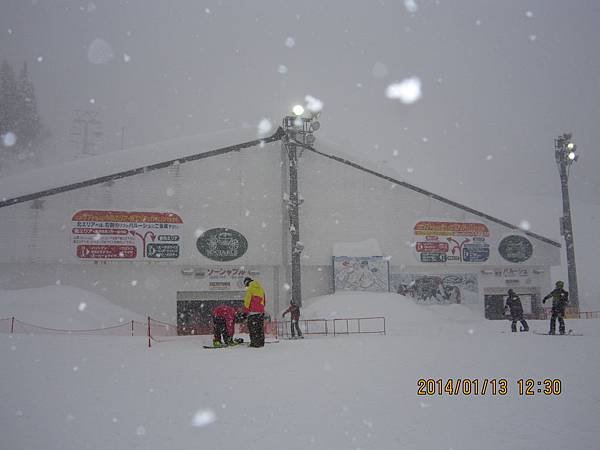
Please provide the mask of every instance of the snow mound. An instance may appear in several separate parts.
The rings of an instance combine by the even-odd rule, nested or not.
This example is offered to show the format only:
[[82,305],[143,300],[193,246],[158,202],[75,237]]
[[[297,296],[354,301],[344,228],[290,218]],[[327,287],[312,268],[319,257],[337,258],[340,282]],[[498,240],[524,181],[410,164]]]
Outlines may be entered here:
[[80,288],[64,286],[48,286],[41,288],[33,288],[18,290],[0,290],[0,318],[7,318],[14,317],[23,322],[48,328],[73,330],[102,328],[116,325],[133,320],[144,321],[144,318],[130,311],[111,303],[108,299]]
[[475,311],[464,305],[419,305],[411,298],[396,293],[378,293],[344,292],[309,299],[305,301],[302,310],[302,319],[334,319],[380,317],[386,317],[386,332],[394,334],[418,333],[419,330],[434,334],[443,333],[451,329],[469,332],[475,327],[480,330],[490,323],[485,320],[481,312]]

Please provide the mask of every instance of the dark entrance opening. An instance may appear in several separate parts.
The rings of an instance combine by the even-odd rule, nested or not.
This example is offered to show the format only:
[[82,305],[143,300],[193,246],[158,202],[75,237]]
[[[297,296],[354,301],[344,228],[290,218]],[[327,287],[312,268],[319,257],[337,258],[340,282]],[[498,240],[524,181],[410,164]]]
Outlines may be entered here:
[[212,311],[216,306],[223,304],[237,308],[243,307],[243,301],[235,299],[222,299],[218,300],[177,300],[177,329],[178,335],[188,335],[213,334]]

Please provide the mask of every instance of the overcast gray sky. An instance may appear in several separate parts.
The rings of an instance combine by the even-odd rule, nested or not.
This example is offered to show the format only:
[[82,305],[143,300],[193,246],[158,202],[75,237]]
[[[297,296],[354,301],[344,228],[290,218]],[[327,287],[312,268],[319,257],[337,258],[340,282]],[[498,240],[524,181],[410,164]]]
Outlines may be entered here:
[[[75,109],[97,109],[105,133],[103,152],[119,150],[124,127],[126,146],[157,142],[165,139],[257,124],[265,117],[278,124],[294,103],[302,102],[307,93],[324,101],[320,135],[343,145],[344,150],[358,158],[387,163],[396,169],[407,181],[509,220],[530,219],[533,230],[559,240],[560,185],[553,153],[553,138],[564,132],[573,132],[582,159],[572,169],[571,186],[573,199],[599,205],[600,79],[600,2],[593,0],[454,0],[368,0],[292,1],[104,0],[100,1],[38,0],[1,0],[0,29],[0,56],[17,67],[27,60],[44,121],[53,133],[55,145],[51,160],[72,158],[78,151],[68,140]],[[410,77],[420,78],[423,97],[410,105],[385,97],[386,87]],[[554,206],[536,212],[524,194],[556,197]],[[581,209],[573,220],[592,220]]]

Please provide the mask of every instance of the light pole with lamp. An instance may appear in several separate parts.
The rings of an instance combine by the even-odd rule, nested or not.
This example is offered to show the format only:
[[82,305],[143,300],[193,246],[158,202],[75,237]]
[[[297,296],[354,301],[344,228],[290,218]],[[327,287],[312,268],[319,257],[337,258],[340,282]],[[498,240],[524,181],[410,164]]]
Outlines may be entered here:
[[560,219],[560,231],[565,240],[567,261],[569,297],[571,305],[579,310],[579,305],[574,242],[568,186],[569,171],[570,167],[578,159],[577,146],[571,141],[572,133],[565,133],[555,139],[555,156],[561,181],[563,210],[563,215]]
[[313,132],[319,130],[320,124],[316,119],[319,114],[304,116],[304,108],[300,105],[295,105],[292,111],[295,115],[284,117],[282,124],[285,134],[282,139],[282,151],[286,153],[288,162],[289,186],[289,192],[287,203],[291,248],[291,302],[298,306],[302,306],[301,285],[301,263],[300,259],[304,246],[300,240],[299,207],[302,201],[299,197],[298,186],[298,148],[313,144],[315,140]]

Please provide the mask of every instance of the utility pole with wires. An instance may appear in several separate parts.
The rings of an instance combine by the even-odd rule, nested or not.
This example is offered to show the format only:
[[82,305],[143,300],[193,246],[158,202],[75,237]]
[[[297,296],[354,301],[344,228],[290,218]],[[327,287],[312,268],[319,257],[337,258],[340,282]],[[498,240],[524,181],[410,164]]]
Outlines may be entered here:
[[103,134],[102,129],[102,122],[98,120],[98,111],[84,110],[75,110],[75,117],[73,121],[70,133],[71,138],[70,141],[80,147],[82,155],[91,155],[96,154],[96,151],[100,145]]
[[287,155],[289,183],[289,193],[286,199],[289,223],[291,258],[291,302],[300,307],[302,306],[301,283],[301,256],[304,246],[300,239],[300,228],[299,207],[302,202],[298,189],[298,147],[302,148],[315,142],[313,132],[318,130],[321,124],[316,120],[319,114],[312,114],[308,117],[304,115],[304,108],[297,104],[293,109],[294,116],[285,116],[282,122],[282,127],[285,133],[282,139],[282,151]]

